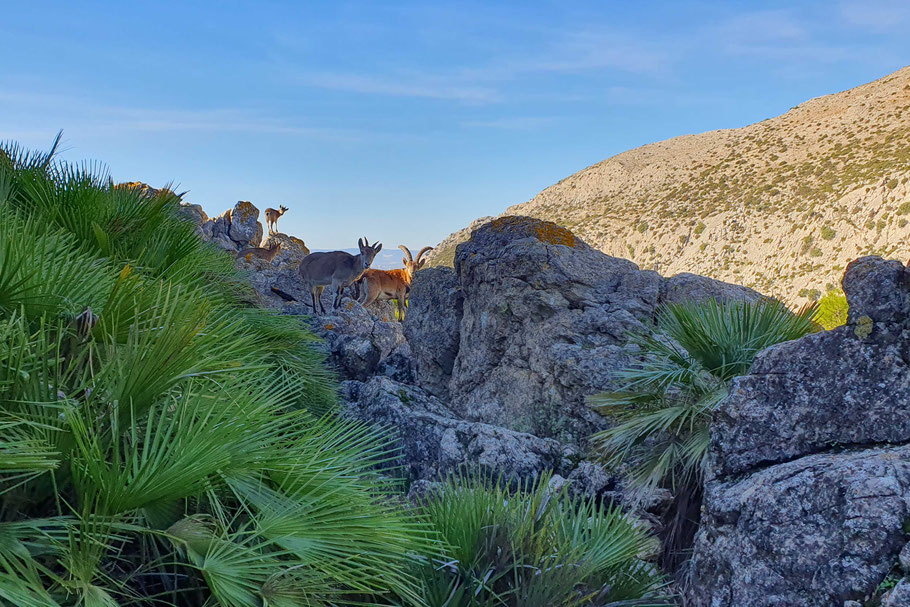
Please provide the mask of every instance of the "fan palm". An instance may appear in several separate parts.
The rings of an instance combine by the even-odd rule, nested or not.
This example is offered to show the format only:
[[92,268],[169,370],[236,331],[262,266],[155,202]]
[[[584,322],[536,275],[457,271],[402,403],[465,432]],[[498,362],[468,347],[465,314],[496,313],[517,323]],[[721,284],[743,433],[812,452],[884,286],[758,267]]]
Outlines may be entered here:
[[300,321],[243,306],[250,294],[235,274],[229,257],[197,239],[190,225],[173,213],[179,198],[169,193],[151,199],[134,190],[115,188],[99,167],[60,165],[51,154],[34,154],[8,144],[0,152],[0,603],[27,606],[202,605],[291,607],[346,604],[388,596],[407,603],[421,603],[413,563],[436,548],[425,525],[390,499],[396,488],[373,472],[375,464],[389,458],[390,438],[364,426],[319,413],[331,408],[335,388]]
[[506,484],[481,477],[455,477],[427,497],[422,507],[425,518],[439,533],[445,547],[445,557],[427,562],[422,573],[424,597],[430,605],[450,607],[562,607],[588,605],[666,605],[656,594],[662,581],[652,566],[640,560],[656,551],[656,543],[639,522],[613,507],[606,507],[592,499],[574,501],[563,489],[555,492],[549,488],[550,476],[544,475],[536,481],[522,485],[517,492]]
[[642,354],[643,361],[617,374],[624,385],[620,391],[597,395],[590,399],[591,404],[617,423],[592,437],[592,445],[610,467],[623,467],[633,489],[643,497],[659,486],[672,489],[676,500],[668,528],[671,535],[682,531],[683,538],[664,543],[669,547],[688,544],[694,529],[691,519],[697,519],[710,437],[709,428],[713,412],[726,396],[729,381],[748,371],[757,353],[774,344],[799,338],[818,329],[813,320],[815,305],[807,306],[794,313],[777,300],[762,300],[750,302],[720,302],[713,300],[665,305],[658,312],[654,332],[631,337]]

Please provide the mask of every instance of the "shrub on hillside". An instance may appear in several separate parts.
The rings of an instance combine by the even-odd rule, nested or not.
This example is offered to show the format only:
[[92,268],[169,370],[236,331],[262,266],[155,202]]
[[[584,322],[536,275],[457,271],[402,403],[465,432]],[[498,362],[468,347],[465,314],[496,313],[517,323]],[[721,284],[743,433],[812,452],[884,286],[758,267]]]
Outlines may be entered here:
[[843,325],[847,323],[849,308],[846,297],[842,290],[837,289],[830,291],[819,300],[816,314],[814,320],[827,331]]

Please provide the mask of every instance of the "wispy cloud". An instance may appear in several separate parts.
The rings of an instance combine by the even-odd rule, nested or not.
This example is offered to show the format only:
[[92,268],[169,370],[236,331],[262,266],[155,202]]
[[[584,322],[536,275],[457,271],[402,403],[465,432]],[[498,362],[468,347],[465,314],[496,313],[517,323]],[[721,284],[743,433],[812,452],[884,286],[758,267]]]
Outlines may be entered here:
[[453,100],[468,103],[489,103],[499,101],[500,97],[498,92],[490,88],[475,86],[465,83],[453,83],[425,75],[407,77],[395,76],[381,77],[350,73],[311,73],[298,76],[298,81],[303,84],[323,89],[389,96]]
[[40,116],[43,123],[58,121],[60,126],[69,129],[80,129],[98,133],[149,132],[171,132],[252,133],[297,136],[338,141],[356,141],[363,137],[361,133],[348,129],[300,125],[262,114],[254,110],[243,108],[209,108],[197,109],[175,108],[156,108],[106,105],[87,98],[63,95],[5,91],[0,94],[0,112],[7,120],[0,119],[0,129],[6,127],[8,132],[43,132],[43,129],[22,128],[21,122],[15,116]]
[[552,125],[560,121],[560,119],[553,117],[517,116],[513,117],[509,116],[484,120],[479,120],[461,121],[462,127],[508,130],[533,130]]
[[406,68],[391,70],[378,68],[368,72],[314,71],[284,64],[284,76],[304,86],[370,95],[443,100],[467,104],[494,104],[512,100],[518,93],[509,86],[515,84],[546,86],[542,78],[552,75],[590,75],[594,73],[612,73],[654,78],[665,75],[673,61],[672,56],[659,42],[648,41],[606,28],[585,27],[568,29],[542,29],[534,34],[541,41],[529,48],[501,48],[499,53],[478,62],[429,69],[420,65],[420,58]]
[[910,24],[910,4],[905,0],[850,0],[840,3],[840,15],[846,24],[861,29],[876,32],[903,30]]

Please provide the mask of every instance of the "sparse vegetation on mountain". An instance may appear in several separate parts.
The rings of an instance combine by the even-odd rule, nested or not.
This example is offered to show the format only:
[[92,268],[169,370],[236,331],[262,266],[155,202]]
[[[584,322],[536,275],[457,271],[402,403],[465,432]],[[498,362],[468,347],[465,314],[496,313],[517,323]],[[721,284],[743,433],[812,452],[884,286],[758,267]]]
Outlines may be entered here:
[[[745,127],[683,136],[630,150],[587,168],[542,191],[530,201],[507,208],[503,215],[527,215],[559,223],[608,255],[632,258],[638,265],[668,275],[690,272],[744,285],[791,303],[839,278],[850,259],[871,253],[904,259],[910,258],[910,222],[900,216],[910,213],[910,80],[910,66],[879,80],[847,91],[804,102],[783,115]],[[469,236],[462,231],[440,243],[429,260],[430,265],[451,264],[454,247]]]

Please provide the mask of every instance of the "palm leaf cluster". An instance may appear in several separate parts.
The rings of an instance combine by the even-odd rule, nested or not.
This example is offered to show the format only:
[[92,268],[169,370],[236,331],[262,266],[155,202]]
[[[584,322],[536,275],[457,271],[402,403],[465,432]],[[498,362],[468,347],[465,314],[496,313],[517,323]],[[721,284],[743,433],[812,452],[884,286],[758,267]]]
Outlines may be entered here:
[[631,337],[640,349],[644,361],[621,372],[618,377],[625,383],[621,391],[594,396],[590,403],[618,423],[594,436],[592,441],[608,464],[625,467],[634,485],[643,489],[667,486],[674,489],[701,484],[704,473],[712,412],[727,394],[728,381],[747,372],[758,352],[774,344],[799,338],[818,329],[813,320],[815,306],[807,306],[795,313],[776,300],[720,302],[710,299],[705,302],[669,304],[658,310],[655,331]]
[[426,519],[442,538],[446,557],[428,562],[421,575],[426,603],[440,607],[563,607],[587,605],[663,605],[667,603],[656,597],[662,581],[652,566],[640,559],[655,553],[656,542],[635,519],[593,500],[573,500],[562,490],[554,491],[549,488],[549,476],[545,475],[533,483],[526,483],[516,492],[506,484],[483,478],[456,477],[426,497],[423,511]]
[[333,605],[387,598],[419,604],[419,583],[413,573],[417,556],[433,550],[425,525],[390,499],[395,489],[372,471],[388,455],[389,441],[369,428],[320,414],[333,402],[334,388],[318,354],[308,346],[313,338],[292,318],[276,316],[244,304],[252,295],[236,276],[229,257],[197,239],[193,227],[174,213],[180,198],[167,192],[150,197],[135,189],[114,187],[101,166],[69,164],[7,144],[0,152],[0,604],[29,607],[142,605],[305,606]]

